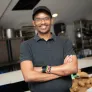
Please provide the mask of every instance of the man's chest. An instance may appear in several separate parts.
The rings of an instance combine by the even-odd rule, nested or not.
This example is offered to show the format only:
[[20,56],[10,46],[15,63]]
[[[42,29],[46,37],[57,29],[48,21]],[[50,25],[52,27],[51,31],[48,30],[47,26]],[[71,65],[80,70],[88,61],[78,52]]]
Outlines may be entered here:
[[36,66],[50,65],[58,65],[63,64],[64,58],[64,51],[62,50],[64,50],[62,46],[54,44],[42,44],[44,45],[37,44],[34,48],[33,50],[32,48],[33,58],[33,64]]

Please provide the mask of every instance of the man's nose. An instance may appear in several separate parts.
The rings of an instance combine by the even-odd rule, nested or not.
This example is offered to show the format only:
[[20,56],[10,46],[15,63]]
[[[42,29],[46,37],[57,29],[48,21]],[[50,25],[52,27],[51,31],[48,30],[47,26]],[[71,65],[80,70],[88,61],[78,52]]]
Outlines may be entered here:
[[45,22],[44,18],[43,20],[42,18],[41,23],[44,24]]

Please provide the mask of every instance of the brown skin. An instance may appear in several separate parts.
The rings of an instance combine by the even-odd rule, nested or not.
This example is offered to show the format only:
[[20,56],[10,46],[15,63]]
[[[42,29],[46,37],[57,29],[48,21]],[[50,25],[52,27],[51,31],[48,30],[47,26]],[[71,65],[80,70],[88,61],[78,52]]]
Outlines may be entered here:
[[[76,73],[78,69],[77,57],[74,55],[72,56],[67,56],[64,61],[64,64],[57,66],[51,66],[52,68],[51,67],[51,72],[50,74],[44,73],[42,73],[42,67],[34,67],[32,61],[30,60],[26,60],[22,62],[21,61],[20,67],[21,65],[21,70],[23,74],[24,78],[25,81],[28,82],[32,81],[33,82],[41,82],[48,81],[64,76],[74,73]],[[38,20],[33,21],[33,25],[34,25],[37,31],[40,38],[42,38],[47,41],[47,40],[51,38],[52,34],[51,36],[50,29],[53,22],[53,18],[52,20],[47,14],[40,12],[42,13],[38,13],[35,17],[35,19],[38,19]],[[40,18],[47,18],[49,19],[39,21],[39,17]]]
[[38,13],[35,17],[35,19],[40,18],[48,18],[50,19],[48,20],[34,21],[32,22],[36,29],[38,33],[39,37],[44,38],[46,40],[47,40],[52,37],[51,36],[50,30],[51,26],[53,23],[53,19],[50,18],[51,17],[44,13]]

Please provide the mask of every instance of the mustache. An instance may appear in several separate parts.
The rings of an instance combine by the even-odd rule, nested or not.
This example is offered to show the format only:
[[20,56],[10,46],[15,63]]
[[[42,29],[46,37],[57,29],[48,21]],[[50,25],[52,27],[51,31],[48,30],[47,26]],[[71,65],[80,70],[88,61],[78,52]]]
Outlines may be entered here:
[[[39,24],[38,26],[37,24],[38,27],[44,26],[48,26],[50,25],[48,24]],[[53,26],[53,24],[52,24],[49,26]],[[36,25],[34,26],[32,27],[36,27],[37,26]]]
[[47,24],[42,24],[38,25],[39,27],[44,26],[50,26]]

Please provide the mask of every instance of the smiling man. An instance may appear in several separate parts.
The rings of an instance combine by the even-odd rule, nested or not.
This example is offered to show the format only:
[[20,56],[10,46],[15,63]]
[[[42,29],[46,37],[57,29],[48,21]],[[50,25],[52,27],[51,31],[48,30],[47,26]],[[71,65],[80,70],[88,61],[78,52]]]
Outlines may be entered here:
[[71,41],[63,37],[56,36],[51,33],[50,30],[51,26],[53,23],[52,15],[49,9],[45,6],[40,6],[34,9],[32,19],[33,17],[33,25],[37,31],[37,33],[34,38],[28,40],[23,42],[20,47],[20,63],[21,69],[25,82],[28,82],[29,88],[31,92],[70,92],[69,89],[70,88],[72,84],[72,80],[70,75],[73,73],[76,73],[78,69],[77,59],[75,54],[73,50]]

